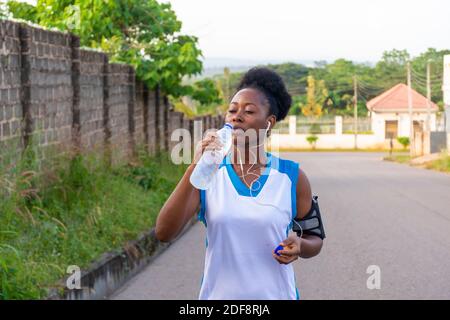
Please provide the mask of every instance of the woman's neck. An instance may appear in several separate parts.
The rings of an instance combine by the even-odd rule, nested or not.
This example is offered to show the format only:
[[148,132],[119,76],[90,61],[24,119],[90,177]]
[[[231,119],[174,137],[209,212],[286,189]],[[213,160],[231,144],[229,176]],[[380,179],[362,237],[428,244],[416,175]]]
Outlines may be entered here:
[[241,147],[233,146],[232,153],[232,163],[239,166],[241,163],[245,167],[253,166],[258,167],[267,165],[268,159],[265,150],[263,146],[251,146],[247,145]]

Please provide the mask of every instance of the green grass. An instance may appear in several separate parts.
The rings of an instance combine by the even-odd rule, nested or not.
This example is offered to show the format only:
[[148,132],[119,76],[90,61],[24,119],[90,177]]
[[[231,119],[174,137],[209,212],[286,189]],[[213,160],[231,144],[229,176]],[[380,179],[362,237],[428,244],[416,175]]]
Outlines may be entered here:
[[409,154],[392,154],[392,156],[388,156],[383,159],[385,160],[392,161],[400,163],[404,163],[409,164],[411,158]]
[[31,150],[19,163],[12,167],[0,166],[0,283],[0,299],[37,299],[46,297],[50,288],[66,275],[66,270],[69,265],[77,265],[84,269],[106,252],[120,249],[127,241],[136,239],[139,234],[150,229],[154,224],[160,208],[184,172],[186,167],[172,164],[166,154],[152,157],[140,152],[139,158],[135,163],[114,167],[108,167],[103,160],[94,154],[73,157],[66,155],[58,157],[46,168],[37,169],[37,163]]
[[441,155],[440,159],[438,159],[429,163],[428,162],[425,166],[426,168],[443,172],[450,172],[450,156],[448,153],[444,152]]
[[439,171],[444,172],[450,172],[450,156],[444,150],[440,155],[439,159],[426,162],[425,164],[419,165],[414,165],[410,163],[411,159],[410,154],[394,154],[390,156],[385,157],[384,160],[392,161],[404,164],[408,164],[413,166],[420,167],[427,169]]

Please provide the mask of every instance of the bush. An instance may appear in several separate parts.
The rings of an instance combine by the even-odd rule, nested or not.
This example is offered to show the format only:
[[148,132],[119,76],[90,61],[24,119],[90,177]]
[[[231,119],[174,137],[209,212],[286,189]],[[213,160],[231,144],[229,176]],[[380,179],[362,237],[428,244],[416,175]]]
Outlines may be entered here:
[[314,135],[312,135],[307,137],[306,138],[306,139],[310,144],[311,145],[313,150],[315,149],[317,140],[318,140],[318,137]]
[[410,142],[409,137],[402,136],[404,137],[397,137],[397,141],[401,144],[403,145],[404,149],[405,149],[409,146]]

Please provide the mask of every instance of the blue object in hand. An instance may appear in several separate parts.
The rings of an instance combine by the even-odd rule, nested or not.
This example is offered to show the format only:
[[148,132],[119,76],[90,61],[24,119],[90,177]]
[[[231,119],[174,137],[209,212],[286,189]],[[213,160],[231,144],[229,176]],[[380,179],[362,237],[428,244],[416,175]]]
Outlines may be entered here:
[[279,256],[281,255],[277,252],[280,250],[282,250],[285,248],[281,245],[279,245],[274,251],[275,254]]

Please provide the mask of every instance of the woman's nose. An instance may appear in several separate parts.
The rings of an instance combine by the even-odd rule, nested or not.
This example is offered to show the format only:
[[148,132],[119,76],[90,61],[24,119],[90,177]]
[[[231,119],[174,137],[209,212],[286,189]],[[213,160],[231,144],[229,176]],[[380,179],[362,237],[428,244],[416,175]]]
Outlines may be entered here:
[[232,115],[232,122],[234,122],[238,123],[243,122],[243,119],[240,111],[238,111]]

